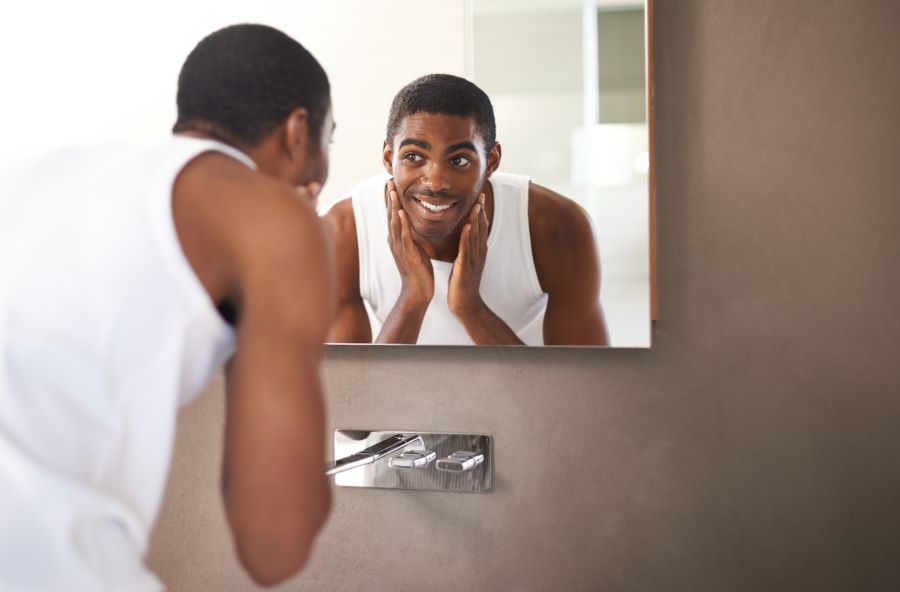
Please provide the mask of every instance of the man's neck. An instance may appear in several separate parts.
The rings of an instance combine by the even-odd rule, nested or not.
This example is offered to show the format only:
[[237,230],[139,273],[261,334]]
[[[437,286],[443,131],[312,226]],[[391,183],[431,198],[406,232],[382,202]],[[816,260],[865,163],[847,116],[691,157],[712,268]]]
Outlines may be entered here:
[[175,132],[174,135],[199,139],[216,141],[231,147],[243,153],[255,163],[259,171],[265,172],[271,176],[275,176],[270,172],[274,169],[268,164],[273,161],[269,153],[272,149],[267,150],[266,142],[261,143],[259,146],[246,146],[238,145],[217,133],[214,129],[205,129],[193,128]]
[[416,240],[423,248],[430,259],[451,262],[455,260],[458,254],[459,246],[459,238],[461,234],[461,229],[457,227],[451,235],[441,238],[427,238],[420,235],[413,229]]
[[175,132],[176,136],[190,137],[193,138],[216,141],[236,148],[240,150],[245,151],[241,148],[235,145],[224,137],[220,135],[213,129],[187,129]]

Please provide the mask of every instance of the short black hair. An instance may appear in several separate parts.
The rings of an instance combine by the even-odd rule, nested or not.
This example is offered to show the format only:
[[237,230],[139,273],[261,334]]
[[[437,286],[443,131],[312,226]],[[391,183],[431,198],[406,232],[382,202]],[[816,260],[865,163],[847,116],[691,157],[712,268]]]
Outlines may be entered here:
[[231,144],[256,146],[280,124],[296,107],[307,109],[310,137],[317,140],[330,104],[330,84],[326,73],[314,56],[298,42],[279,30],[260,24],[239,24],[220,29],[201,40],[188,56],[179,75],[177,97],[178,117],[172,132],[191,130],[199,123],[212,126],[213,132]]
[[389,145],[393,146],[393,140],[402,120],[409,115],[421,112],[474,118],[476,125],[484,140],[488,151],[496,144],[496,126],[492,104],[487,94],[473,83],[463,78],[447,74],[429,74],[416,79],[401,89],[393,99],[388,120],[386,139]]

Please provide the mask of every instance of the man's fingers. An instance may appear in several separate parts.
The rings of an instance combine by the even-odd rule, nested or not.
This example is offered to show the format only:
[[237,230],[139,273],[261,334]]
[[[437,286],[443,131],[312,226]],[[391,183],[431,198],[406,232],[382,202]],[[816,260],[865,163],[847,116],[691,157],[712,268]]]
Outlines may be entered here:
[[399,211],[392,207],[389,208],[390,224],[390,237],[393,241],[397,241],[401,239],[402,231],[402,222]]
[[470,247],[469,243],[472,225],[468,222],[463,228],[461,232],[459,250],[457,258],[457,262],[468,264],[467,258],[470,251]]
[[296,194],[302,199],[315,203],[322,188],[322,184],[317,182],[311,182],[305,185],[297,186],[295,189]]
[[389,191],[390,205],[390,209],[394,210],[399,209],[398,204],[398,198],[396,190],[392,183],[388,184]]
[[478,214],[478,210],[480,203],[476,201],[469,213],[468,218],[468,223],[476,223]]
[[409,215],[402,207],[397,214],[401,222],[402,230],[401,236],[404,248],[411,252],[415,252],[419,253],[427,258],[427,251],[420,239],[413,233],[411,223],[409,219]]
[[400,205],[399,199],[393,179],[388,180],[389,198],[390,198],[388,210],[391,222],[392,233],[395,239],[402,239],[404,229],[408,230],[408,221],[406,218],[406,213]]
[[481,233],[481,240],[484,245],[486,245],[488,234],[489,224],[486,212],[482,206],[482,210],[479,217],[479,222]]
[[486,258],[487,248],[487,243],[489,231],[489,224],[485,207],[486,199],[485,194],[481,193],[479,196],[479,202],[481,206],[478,220],[479,228],[479,255],[482,259],[482,260]]
[[398,217],[400,221],[401,231],[401,239],[402,239],[404,248],[410,249],[415,247],[410,230],[409,225],[408,214],[402,209],[398,211]]
[[317,198],[322,188],[322,184],[317,182],[311,182],[307,184],[297,187],[297,192],[306,198],[315,199]]
[[470,234],[471,248],[470,252],[472,257],[477,257],[481,240],[481,224],[480,219],[483,208],[482,204],[478,203],[473,209],[475,210],[475,219],[470,223],[471,229]]
[[393,210],[394,210],[392,193],[394,189],[393,183],[390,178],[387,183],[387,192],[386,208],[389,227],[391,223]]
[[389,183],[389,193],[391,200],[391,208],[398,210],[402,209],[399,202],[399,198],[397,190],[392,179]]

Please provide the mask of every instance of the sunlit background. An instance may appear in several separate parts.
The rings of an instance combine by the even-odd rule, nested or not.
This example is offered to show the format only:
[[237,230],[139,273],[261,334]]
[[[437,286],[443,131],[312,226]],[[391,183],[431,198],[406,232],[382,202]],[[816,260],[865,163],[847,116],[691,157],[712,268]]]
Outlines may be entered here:
[[646,131],[643,88],[643,3],[594,0],[467,0],[461,1],[381,0],[258,0],[251,2],[228,0],[159,1],[149,4],[93,0],[74,2],[35,2],[6,7],[0,23],[0,66],[3,78],[0,161],[4,166],[63,145],[125,141],[150,142],[167,137],[174,122],[177,75],[185,56],[203,36],[223,26],[247,21],[273,25],[299,40],[322,62],[331,80],[337,131],[332,148],[331,175],[319,201],[322,210],[348,195],[355,183],[381,170],[381,148],[390,100],[403,85],[424,73],[443,72],[471,77],[488,92],[494,102],[504,154],[501,170],[532,175],[534,180],[580,202],[594,219],[603,263],[603,300],[614,346],[649,346],[649,301],[647,232]]

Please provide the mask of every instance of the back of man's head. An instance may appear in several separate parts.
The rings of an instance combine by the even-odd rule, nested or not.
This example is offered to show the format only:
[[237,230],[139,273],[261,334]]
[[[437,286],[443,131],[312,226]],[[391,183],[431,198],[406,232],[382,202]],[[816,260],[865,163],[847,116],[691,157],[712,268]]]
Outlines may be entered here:
[[393,100],[388,121],[386,138],[389,145],[393,146],[393,140],[402,120],[406,117],[420,112],[473,118],[484,140],[486,149],[490,150],[496,142],[496,126],[492,105],[487,94],[473,83],[463,78],[447,74],[429,74],[413,81],[399,91]]
[[240,24],[221,29],[202,39],[186,59],[179,76],[177,98],[178,116],[173,132],[196,129],[212,132],[228,142],[240,146],[256,146],[282,123],[295,108],[302,107],[307,110],[310,134],[316,140],[330,105],[330,86],[326,73],[314,56],[294,39],[274,28],[255,24]]

